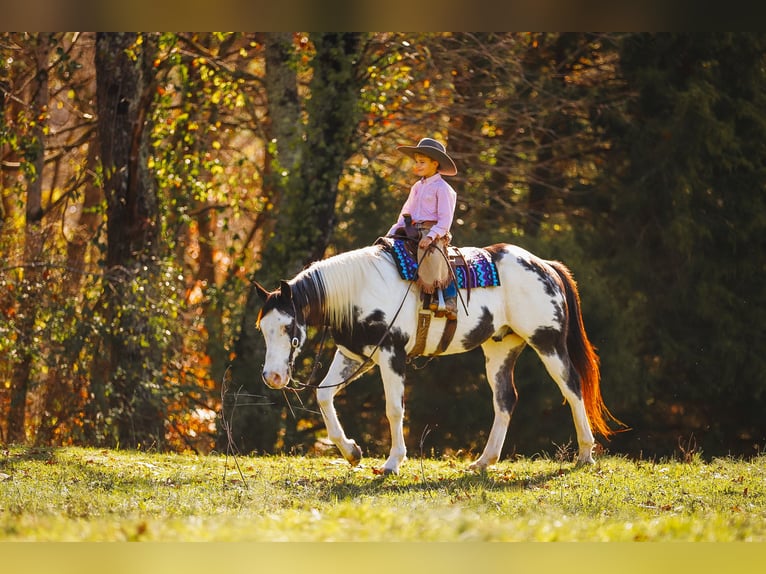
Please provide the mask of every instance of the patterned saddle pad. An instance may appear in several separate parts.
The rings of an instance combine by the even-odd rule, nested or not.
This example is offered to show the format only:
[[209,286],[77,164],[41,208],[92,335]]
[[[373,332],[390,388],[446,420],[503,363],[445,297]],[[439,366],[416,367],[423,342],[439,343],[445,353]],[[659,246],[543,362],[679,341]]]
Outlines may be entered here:
[[[459,253],[465,261],[465,266],[459,261],[458,252],[455,248],[450,247],[449,252],[451,265],[455,273],[458,288],[468,288],[491,287],[500,286],[500,282],[497,268],[488,252],[483,249],[472,247],[463,247],[459,249]],[[386,242],[402,279],[412,281],[417,279],[417,262],[407,247],[405,241],[398,239],[388,240]]]

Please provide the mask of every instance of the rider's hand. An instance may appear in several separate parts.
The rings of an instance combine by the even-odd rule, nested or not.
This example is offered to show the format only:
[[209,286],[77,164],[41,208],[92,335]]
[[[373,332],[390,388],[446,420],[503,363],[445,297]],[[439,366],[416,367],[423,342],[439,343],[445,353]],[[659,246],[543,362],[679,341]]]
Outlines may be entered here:
[[422,249],[426,249],[432,244],[433,240],[430,236],[425,236],[420,240],[419,247]]

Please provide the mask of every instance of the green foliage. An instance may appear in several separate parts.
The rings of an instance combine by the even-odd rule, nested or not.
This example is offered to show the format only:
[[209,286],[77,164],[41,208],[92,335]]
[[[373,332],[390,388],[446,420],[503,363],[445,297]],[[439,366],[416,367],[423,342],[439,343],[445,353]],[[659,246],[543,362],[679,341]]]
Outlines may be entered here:
[[[99,382],[98,398],[103,401],[94,425],[98,443],[112,445],[141,445],[165,448],[168,403],[178,400],[178,395],[186,391],[181,385],[168,385],[167,381],[178,381],[182,363],[180,351],[183,347],[182,333],[175,330],[184,301],[181,280],[182,276],[172,262],[151,260],[131,269],[122,269],[107,276],[107,290],[114,294],[99,311],[95,318],[105,333],[120,335],[115,338],[107,338],[102,350],[112,369],[110,378]],[[116,360],[117,355],[129,360]]]
[[634,329],[635,353],[645,369],[647,411],[643,412],[642,426],[654,428],[656,433],[675,433],[679,427],[703,427],[706,449],[732,448],[746,451],[764,435],[757,406],[762,398],[763,356],[748,351],[763,346],[761,330],[749,328],[763,323],[762,265],[754,255],[764,248],[763,194],[766,178],[763,162],[764,90],[763,57],[765,45],[762,35],[731,35],[642,34],[627,38],[620,62],[627,81],[637,88],[638,97],[628,110],[633,121],[618,146],[630,160],[628,171],[619,174],[621,188],[608,188],[614,206],[610,216],[611,229],[598,230],[593,238],[609,246],[599,256],[613,258],[603,269],[633,287],[616,291],[626,306],[639,302],[643,331]]

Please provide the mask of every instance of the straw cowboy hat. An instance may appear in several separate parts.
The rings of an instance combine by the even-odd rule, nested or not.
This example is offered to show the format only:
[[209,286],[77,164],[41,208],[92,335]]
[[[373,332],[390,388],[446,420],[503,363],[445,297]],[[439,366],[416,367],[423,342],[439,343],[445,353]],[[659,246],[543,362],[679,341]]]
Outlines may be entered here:
[[415,153],[419,153],[439,162],[439,173],[446,176],[453,176],[457,174],[457,169],[453,160],[448,156],[444,145],[437,141],[431,138],[423,138],[418,142],[417,146],[398,146],[397,149],[408,156],[413,157]]

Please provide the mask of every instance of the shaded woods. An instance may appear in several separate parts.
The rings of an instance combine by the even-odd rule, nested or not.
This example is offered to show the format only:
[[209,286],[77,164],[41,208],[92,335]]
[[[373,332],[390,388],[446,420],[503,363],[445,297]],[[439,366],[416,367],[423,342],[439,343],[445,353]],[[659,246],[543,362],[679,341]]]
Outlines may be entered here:
[[[586,328],[601,357],[603,397],[612,412],[632,428],[602,445],[610,451],[645,457],[697,450],[707,454],[755,454],[766,442],[765,288],[766,174],[766,34],[617,34],[181,33],[175,34],[1,33],[0,43],[0,443],[71,444],[201,451],[227,448],[220,417],[225,415],[241,452],[310,452],[324,433],[313,395],[270,391],[260,380],[264,344],[254,325],[259,303],[248,278],[272,287],[317,258],[370,244],[389,228],[411,184],[410,166],[395,146],[429,136],[444,140],[460,171],[451,181],[459,196],[453,233],[456,245],[516,244],[569,265],[580,285]],[[479,448],[488,433],[492,410],[479,351],[435,360],[425,370],[410,368],[406,417],[411,450],[435,455]],[[533,353],[523,354],[516,371],[520,400],[506,443],[506,455],[561,451],[575,437],[570,414]],[[378,373],[364,376],[339,396],[338,409],[347,431],[375,453],[389,440]],[[303,379],[313,368],[321,334],[312,332],[313,343],[299,360]],[[326,364],[333,349],[331,340],[318,360]]]

